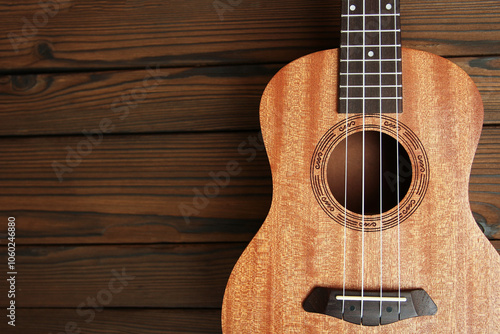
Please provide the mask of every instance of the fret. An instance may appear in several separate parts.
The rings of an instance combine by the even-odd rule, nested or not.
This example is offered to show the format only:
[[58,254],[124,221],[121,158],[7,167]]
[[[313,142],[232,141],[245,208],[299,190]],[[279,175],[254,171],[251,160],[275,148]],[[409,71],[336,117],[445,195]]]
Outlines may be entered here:
[[339,97],[340,100],[398,100],[402,99],[402,97]]
[[368,31],[364,32],[342,33],[341,36],[341,45],[357,46],[376,45],[387,45],[395,43],[395,39],[400,40],[400,32],[391,31],[387,31],[375,32]]
[[350,61],[344,61],[340,63],[339,70],[342,72],[348,73],[350,75],[362,75],[364,74],[369,75],[373,74],[388,75],[392,74],[394,75],[401,70],[401,61],[385,61],[383,62],[378,60],[374,61],[367,62],[359,61]]
[[[386,72],[379,74],[381,73],[375,74],[378,75],[390,75],[394,76],[396,75],[400,75],[403,73],[401,72],[395,72],[387,73]],[[340,73],[340,76],[345,76],[358,75],[362,75],[365,73]],[[368,74],[372,75],[374,74],[370,73]]]
[[393,88],[402,87],[402,85],[364,85],[366,86],[358,85],[348,85],[350,86],[345,85],[341,85],[338,87],[343,88],[369,88],[373,87],[380,88]]
[[[350,0],[347,5],[347,1],[343,1],[346,3],[346,7],[343,3],[341,15],[345,15],[354,14],[360,15],[364,14],[367,15],[373,14],[378,16],[379,13],[390,14],[394,13],[394,7],[393,9],[394,2],[393,0],[384,2],[382,4],[382,8],[379,9],[379,0],[365,0],[367,1],[360,0]],[[391,8],[387,10],[386,4],[391,4]],[[397,12],[399,15],[399,2],[396,8],[397,8]],[[351,6],[355,6],[353,10]]]
[[[382,74],[375,73],[367,74],[363,75],[362,73],[357,73],[359,74],[340,75],[339,80],[339,85],[348,86],[363,86],[363,77],[364,79],[364,86],[370,86],[383,84],[386,85],[396,85],[401,84],[401,75],[390,74],[390,73],[386,74]],[[346,81],[349,80],[349,82]]]
[[400,72],[401,68],[401,61],[383,61],[379,60],[369,61],[357,61],[348,60],[340,62],[339,69],[341,73],[346,73],[354,75],[361,75],[380,74],[385,75]]
[[394,14],[388,13],[389,14],[386,13],[382,14],[348,14],[346,15],[342,14],[341,17],[376,17],[383,16],[381,17],[390,16],[400,16],[400,14],[398,13]]
[[382,47],[393,47],[391,48],[397,47],[401,47],[401,44],[385,44],[383,45],[380,44],[376,45],[341,45],[341,49],[344,48],[358,48],[367,47],[365,48],[372,47],[377,47],[375,48]]
[[344,62],[378,62],[382,61],[383,62],[389,61],[393,62],[400,61],[402,60],[399,58],[397,59],[360,59],[342,59],[339,61]]
[[[400,18],[392,15],[382,17],[380,16],[365,16],[361,15],[357,16],[351,16],[349,15],[341,18],[341,31],[353,30],[394,30],[400,28],[395,24]],[[363,28],[363,22],[365,22],[365,27]]]
[[339,94],[340,94],[339,98],[365,98],[369,99],[384,98],[392,98],[401,97],[401,85],[387,85],[393,87],[383,87],[386,83],[382,83],[383,86],[379,85],[379,86],[374,85],[370,86],[363,86],[359,87],[359,85],[355,86],[345,86],[345,89],[340,88]]
[[359,98],[355,99],[354,98],[350,99],[339,99],[339,106],[345,113],[345,109],[349,106],[349,113],[360,113],[364,110],[366,114],[391,113],[401,112],[401,99],[365,99]]
[[383,30],[341,30],[341,33],[347,33],[347,32],[351,34],[352,33],[358,33],[375,32],[379,33],[388,32],[400,32],[400,29],[385,29]]

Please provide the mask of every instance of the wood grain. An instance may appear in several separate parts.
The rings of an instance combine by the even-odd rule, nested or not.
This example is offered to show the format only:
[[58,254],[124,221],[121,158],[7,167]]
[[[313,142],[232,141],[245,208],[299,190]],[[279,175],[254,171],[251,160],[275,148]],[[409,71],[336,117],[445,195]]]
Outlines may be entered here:
[[[28,334],[65,333],[67,324],[70,330],[74,325],[74,330],[80,329],[81,333],[92,334],[137,333],[149,334],[200,333],[221,333],[220,316],[220,310],[212,309],[109,309],[105,309],[101,312],[97,312],[94,320],[89,323],[85,322],[86,317],[79,316],[76,312],[76,308],[70,309],[52,309],[18,309],[17,313],[19,317],[16,323],[16,331]],[[13,329],[3,321],[0,325],[0,331],[7,333]]]
[[[219,333],[222,294],[228,275],[245,245],[255,234],[268,213],[272,191],[269,165],[264,152],[256,149],[256,158],[248,160],[250,151],[238,152],[238,146],[259,130],[258,105],[265,85],[277,71],[287,63],[310,52],[338,47],[340,0],[244,1],[232,11],[226,11],[222,22],[210,0],[139,1],[56,0],[61,10],[21,44],[17,54],[8,38],[9,33],[23,35],[22,28],[40,10],[39,1],[22,0],[0,2],[0,142],[1,216],[17,216],[19,275],[18,333],[61,333],[68,322],[73,321],[86,333]],[[465,2],[454,0],[414,2],[402,0],[403,45],[445,55],[464,69],[478,85],[485,105],[485,128],[473,166],[469,192],[474,215],[489,238],[500,239],[500,186],[498,172],[500,145],[500,79],[499,8],[497,0]],[[137,277],[88,325],[76,312],[78,305],[108,286],[112,270],[124,267]],[[74,148],[84,139],[81,131],[96,129],[104,118],[112,119],[113,130],[59,183],[50,164],[66,159],[66,146]],[[209,173],[223,171],[233,159],[243,168],[217,196],[186,221],[178,207],[196,199],[192,189],[202,189],[213,180]],[[130,98],[133,89],[140,88],[148,74],[146,67],[161,65],[159,86],[148,89],[143,100],[113,104],[119,98]],[[132,106],[126,119],[119,119],[114,107]],[[5,230],[0,227],[0,249],[5,250]],[[10,333],[13,329],[2,320],[0,332]],[[478,254],[475,260],[483,266],[485,254]],[[492,239],[493,246],[500,252],[500,241]],[[0,280],[0,290],[5,291],[5,280]],[[469,245],[456,241],[465,249]],[[0,259],[5,263],[3,250]]]
[[[74,317],[82,319],[74,311],[82,303],[91,308],[86,298],[96,298],[101,290],[106,290],[110,281],[114,277],[113,270],[121,273],[124,267],[126,275],[135,276],[121,292],[113,295],[111,302],[107,305],[99,304],[107,308],[203,308],[220,309],[225,286],[231,270],[247,243],[226,243],[222,244],[145,245],[123,245],[109,246],[103,245],[75,246],[18,246],[18,266],[19,272],[16,299],[19,308],[72,308],[72,314],[67,318],[61,316],[62,320],[69,321]],[[30,324],[27,318],[21,317],[19,323]],[[3,279],[0,283],[0,288],[6,289],[6,284]],[[106,310],[97,316],[97,320],[109,312]],[[6,297],[0,303],[2,307],[6,306]],[[6,252],[2,252],[1,260],[5,260]],[[499,242],[495,241],[496,249],[500,250]],[[46,323],[50,324],[52,320],[48,319]]]
[[[446,1],[437,2],[432,0],[418,1],[403,1],[401,3],[401,16],[403,46],[429,52],[443,56],[453,55],[457,56],[486,55],[499,55],[498,32],[500,25],[496,16],[500,14],[500,9],[496,0],[492,0],[476,2]],[[492,53],[487,52],[488,47]]]
[[483,130],[478,148],[475,155],[474,162],[472,166],[470,183],[469,188],[469,195],[472,210],[477,221],[488,238],[493,239],[500,239],[500,182],[498,182],[498,172],[500,163],[496,161],[496,157],[499,156],[500,150],[500,128],[488,128]]
[[500,70],[500,57],[483,57],[477,58],[469,57],[467,58],[452,58],[449,59],[459,66],[473,79],[481,94],[485,112],[484,123],[487,124],[496,125],[500,124]]
[[[163,69],[153,72],[159,77],[157,86],[146,90],[146,94],[138,99],[132,97],[133,89],[142,88],[144,79],[152,75],[147,70],[95,72],[10,75],[0,77],[1,110],[0,121],[0,136],[19,135],[81,134],[83,130],[95,129],[104,117],[113,120],[113,133],[136,133],[241,130],[258,130],[258,104],[266,84],[284,64],[268,65],[228,66],[214,67]],[[500,57],[469,57],[450,59],[467,72],[479,88],[485,107],[485,124],[500,124]],[[127,116],[121,119],[125,112]]]
[[[430,169],[423,165],[423,171],[429,178],[429,187],[418,209],[396,228],[387,229],[382,233],[366,233],[343,228],[332,220],[318,204],[311,188],[311,157],[321,138],[335,123],[345,124],[345,115],[336,113],[337,90],[333,89],[337,71],[337,50],[324,51],[296,60],[277,74],[266,88],[261,105],[261,122],[273,177],[273,199],[270,211],[262,227],[246,249],[233,270],[226,289],[222,314],[222,325],[225,333],[292,332],[323,333],[341,332],[350,333],[461,333],[473,332],[496,333],[500,325],[500,295],[494,284],[500,275],[500,257],[478,228],[469,209],[467,191],[467,181],[482,126],[482,107],[479,93],[470,78],[454,64],[432,54],[409,49],[403,49],[403,111],[398,120],[414,132],[425,148]],[[429,317],[420,317],[374,328],[356,325],[327,316],[305,312],[300,305],[314,286],[342,288],[344,280],[344,253],[346,258],[345,285],[346,290],[379,290],[382,283],[385,290],[422,288],[429,294],[439,308],[437,314]],[[347,238],[346,250],[343,254],[344,232]],[[330,157],[315,155],[313,161]],[[441,87],[438,92],[429,87]]]
[[[271,77],[276,73],[280,66],[246,66],[158,69],[153,65],[153,70],[95,72],[12,75],[0,77],[0,93],[3,97],[0,103],[2,111],[0,115],[0,135],[81,134],[83,130],[96,129],[104,117],[113,120],[113,133],[210,131],[258,129],[258,106],[263,89]],[[156,79],[145,82],[152,74]]]
[[[59,182],[52,167],[54,160],[66,165],[67,145],[77,150],[78,144],[84,137],[17,138],[0,140],[0,150],[5,158],[0,163],[3,182],[1,198],[6,215],[17,214],[18,243],[120,243],[246,241],[254,235],[269,207],[271,189],[268,162],[256,133],[242,133],[192,134],[117,136],[107,137],[71,171],[63,174],[63,182]],[[228,164],[235,167],[227,182]]]
[[[51,69],[63,70],[103,68],[130,68],[145,67],[153,62],[166,66],[189,66],[193,65],[286,62],[315,51],[338,47],[340,1],[320,0],[262,1],[246,1],[225,12],[222,21],[214,7],[213,1],[195,0],[188,2],[177,0],[173,1],[149,0],[135,4],[121,1],[116,2],[59,0],[59,10],[43,24],[34,29],[28,29],[23,35],[23,28],[41,9],[36,1],[23,0],[4,3],[0,9],[0,19],[3,23],[0,29],[0,68],[6,71],[46,70]],[[500,29],[500,14],[496,0],[469,2],[453,0],[413,2],[401,0],[401,7],[404,45],[443,55],[494,55],[500,53],[500,47],[497,42]],[[17,54],[7,36],[11,32],[24,39],[15,39]]]
[[[0,189],[0,200],[4,203],[3,214],[17,217],[18,244],[30,244],[192,242],[249,241],[264,221],[270,205],[272,191],[270,170],[265,152],[250,142],[258,134],[254,132],[223,133],[117,136],[109,135],[71,172],[63,175],[63,182],[59,182],[51,166],[53,161],[65,162],[68,146],[75,148],[84,137],[10,138],[0,139],[0,152],[4,158],[0,162],[0,173],[3,185]],[[490,239],[500,239],[500,186],[498,166],[500,162],[500,128],[486,128],[483,132],[473,166],[470,182],[470,196],[474,213]],[[226,170],[227,162],[238,161],[241,172],[232,177],[228,185],[220,188],[220,193],[185,221],[179,207],[183,203],[194,209],[195,189],[203,193],[205,186],[213,181],[211,174]]]
[[[193,308],[220,308],[225,285],[232,267],[243,250],[244,244],[224,244],[141,245],[113,246],[56,246],[30,247],[18,246],[17,254],[16,306],[27,308],[53,307],[72,308],[92,308],[91,298],[97,301],[98,306],[113,307],[130,307]],[[7,290],[6,280],[2,280],[0,288]],[[2,307],[7,305],[7,297],[0,301]],[[6,252],[2,252],[1,259],[6,263]]]
[[[147,245],[125,245],[107,246],[103,245],[77,246],[18,246],[18,259],[19,267],[17,300],[19,308],[43,308],[58,307],[75,309],[82,303],[87,305],[87,297],[95,298],[102,289],[107,289],[109,282],[114,276],[112,270],[120,271],[124,268],[127,275],[135,276],[121,292],[113,295],[111,303],[103,306],[108,308],[119,307],[149,308],[153,307],[170,308],[220,308],[224,289],[231,270],[247,243],[231,244],[233,243],[220,244]],[[494,241],[495,248],[500,251],[499,241]],[[6,289],[6,284],[2,279],[0,287]],[[30,323],[22,317],[19,323]],[[6,305],[5,298],[0,302],[2,307]],[[60,317],[68,322],[71,318]],[[0,259],[5,260],[5,251]]]

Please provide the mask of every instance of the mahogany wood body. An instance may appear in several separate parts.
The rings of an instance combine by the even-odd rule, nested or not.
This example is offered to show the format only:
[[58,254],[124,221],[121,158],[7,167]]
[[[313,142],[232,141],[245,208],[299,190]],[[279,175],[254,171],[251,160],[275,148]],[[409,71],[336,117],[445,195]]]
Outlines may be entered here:
[[[483,111],[480,96],[472,80],[456,65],[436,55],[403,48],[403,112],[398,119],[418,136],[427,153],[431,173],[426,195],[417,210],[400,225],[401,253],[401,289],[424,289],[439,307],[436,315],[414,318],[378,327],[363,327],[324,315],[305,312],[301,303],[314,286],[343,287],[343,263],[344,227],[330,219],[319,205],[313,193],[310,178],[311,157],[320,139],[333,125],[345,119],[345,115],[337,112],[337,77],[338,50],[327,50],[300,58],[283,68],[267,86],[261,102],[261,125],[273,176],[273,201],[268,217],[235,266],[227,285],[222,312],[223,333],[500,333],[500,292],[494,288],[500,275],[500,257],[478,228],[471,213],[468,198],[469,174],[482,127]],[[398,290],[398,227],[383,231],[382,277],[384,290]],[[364,272],[364,289],[377,291],[380,287],[380,232],[365,233]],[[346,289],[361,289],[361,232],[347,229]]]

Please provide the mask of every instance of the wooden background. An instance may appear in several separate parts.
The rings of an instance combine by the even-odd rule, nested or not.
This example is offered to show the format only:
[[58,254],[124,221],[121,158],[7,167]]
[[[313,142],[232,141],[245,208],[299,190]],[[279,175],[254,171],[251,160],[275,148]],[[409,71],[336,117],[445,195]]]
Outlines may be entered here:
[[[258,107],[262,91],[274,73],[291,60],[315,51],[338,47],[340,0],[259,0],[85,1],[53,0],[45,20],[38,0],[1,1],[0,6],[0,158],[1,263],[6,263],[6,228],[9,215],[17,218],[17,327],[7,326],[5,314],[0,324],[1,333],[148,333],[220,333],[220,310],[225,283],[234,263],[265,218],[271,199],[271,176],[265,152],[251,141],[259,132]],[[473,166],[470,187],[471,205],[476,219],[494,246],[500,249],[500,7],[500,1],[401,0],[403,46],[438,53],[459,65],[472,77],[481,92],[485,107],[484,129]],[[81,314],[91,298],[105,298],[114,270],[134,277],[119,293],[113,293],[91,321]],[[212,182],[211,174],[226,170],[228,161],[235,161],[240,171],[211,198],[195,207],[196,193]],[[97,134],[92,144],[82,132],[98,129],[100,125],[108,129],[101,139]],[[60,183],[53,168],[54,161],[67,168]],[[5,313],[7,286],[2,278],[0,304]],[[190,208],[194,216],[184,219],[180,208]],[[218,13],[213,4],[226,6],[224,13]],[[156,81],[145,81],[153,72]]]

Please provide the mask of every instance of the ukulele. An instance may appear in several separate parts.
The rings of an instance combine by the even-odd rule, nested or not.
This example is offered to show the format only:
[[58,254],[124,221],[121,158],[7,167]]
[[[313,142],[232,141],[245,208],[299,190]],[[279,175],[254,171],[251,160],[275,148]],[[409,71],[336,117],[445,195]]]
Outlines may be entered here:
[[225,333],[500,333],[500,292],[497,286],[500,275],[500,257],[474,222],[468,199],[469,174],[482,127],[483,109],[479,92],[465,72],[448,60],[426,52],[401,48],[399,4],[397,0],[343,0],[341,19],[341,48],[313,53],[288,64],[275,75],[266,88],[261,101],[260,120],[273,178],[273,199],[267,218],[234,267],[226,288],[222,311],[222,328]]

